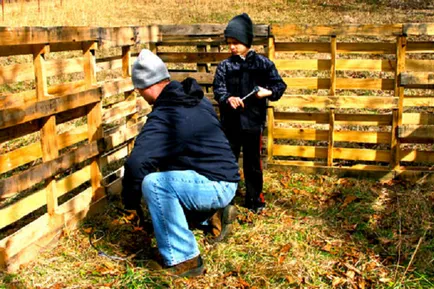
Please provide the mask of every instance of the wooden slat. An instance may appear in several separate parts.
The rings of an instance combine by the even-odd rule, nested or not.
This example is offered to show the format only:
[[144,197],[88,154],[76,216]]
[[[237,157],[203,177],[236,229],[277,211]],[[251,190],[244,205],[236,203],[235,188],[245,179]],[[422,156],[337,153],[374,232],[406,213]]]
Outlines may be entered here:
[[429,35],[433,36],[434,34],[434,23],[411,23],[409,24],[404,24],[403,27],[403,33],[407,35]]
[[274,139],[276,136],[274,124],[274,110],[272,107],[268,107],[267,110],[267,160],[268,162],[272,161],[273,157],[273,151]]
[[433,53],[434,51],[434,42],[408,42],[407,47],[407,53]]
[[[375,90],[392,90],[394,81],[393,79],[365,79],[343,78],[336,78],[336,89],[352,89]],[[314,78],[291,78],[285,77],[283,79],[289,88],[308,89],[330,89],[330,79]]]
[[110,163],[115,162],[126,157],[129,154],[127,145],[126,146],[121,147],[121,148],[111,152],[101,157],[101,165],[102,169],[106,168],[107,165],[110,165]]
[[25,146],[23,146],[17,149],[10,152],[1,154],[0,157],[0,174],[1,174],[14,169],[20,166],[36,160],[42,156],[41,144],[38,142]]
[[169,62],[180,63],[201,63],[203,62],[218,63],[227,58],[231,55],[230,53],[208,52],[159,52],[158,55],[165,63]]
[[434,114],[428,113],[403,113],[402,118],[402,125],[434,125]]
[[401,73],[400,78],[400,85],[405,87],[412,88],[434,88],[434,73],[432,72],[414,72],[412,73]]
[[306,43],[295,43],[277,42],[277,40],[275,46],[276,52],[283,52],[304,53],[330,53],[330,47],[329,43],[314,43],[310,42]]
[[386,162],[390,162],[390,151],[379,150],[367,149],[343,148],[334,148],[334,158],[337,159],[351,160],[360,161],[369,161]]
[[306,140],[323,141],[327,141],[329,132],[325,130],[308,129],[288,128],[283,128],[275,127],[273,130],[273,135],[274,139],[289,139]]
[[[196,24],[194,25],[159,25],[159,32],[164,36],[168,35],[187,36],[202,36],[223,35],[224,30],[227,26],[223,24]],[[255,37],[268,37],[268,33],[269,27],[268,25],[253,25],[253,32]]]
[[[334,108],[330,108],[329,113],[329,125],[328,138],[327,157],[327,166],[333,166],[334,155],[335,131],[335,112]],[[331,50],[334,50],[333,46]]]
[[337,44],[337,52],[343,54],[395,54],[395,43],[367,43],[341,42]]
[[314,123],[319,124],[325,124],[329,123],[329,115],[326,113],[308,113],[288,112],[274,112],[275,120],[277,122],[284,121],[292,123],[303,123],[310,124]]
[[326,96],[314,96],[310,95],[302,96],[290,96],[286,95],[278,101],[271,104],[275,107],[300,107],[323,108],[328,108],[332,107],[337,108],[360,108],[391,109],[397,106],[397,98],[389,97],[372,97],[342,96],[338,97]]
[[379,71],[388,72],[395,71],[395,67],[396,65],[394,61],[388,60],[384,60],[362,59],[337,59],[336,66],[336,70],[347,71]]
[[85,91],[60,97],[53,98],[28,104],[21,107],[14,107],[2,110],[0,110],[0,129],[6,128],[12,126],[51,115],[96,102],[100,100],[102,93],[100,88],[94,88]]
[[276,59],[274,62],[276,66],[276,67],[279,71],[286,70],[329,70],[330,68],[330,60],[316,59]]
[[141,121],[134,125],[129,127],[124,127],[120,130],[116,132],[109,135],[105,136],[105,151],[111,150],[117,146],[122,144],[135,137],[140,131],[144,123],[145,122]]
[[214,76],[212,73],[196,72],[170,72],[171,78],[172,80],[183,81],[185,78],[190,77],[195,78],[199,84],[204,85],[208,84],[209,85],[213,84]]
[[[405,71],[410,72],[430,72],[434,71],[434,60],[428,59],[421,60],[417,59],[406,59],[405,64]],[[433,54],[434,52],[434,46],[433,48]]]
[[126,92],[124,91],[129,91],[134,90],[134,87],[130,78],[126,79],[118,79],[107,82],[101,83],[102,95],[104,98],[112,96],[118,94]]
[[[24,146],[10,152],[0,155],[0,174],[11,170],[28,163],[36,160],[42,157],[41,143],[37,142],[29,145],[28,146]],[[82,126],[64,133],[58,136],[57,141],[58,148],[59,150],[79,142],[87,138],[87,126]]]
[[[45,196],[47,192],[45,188],[34,193],[29,196],[19,200],[11,205],[4,208],[0,209],[0,229],[17,221],[23,217],[36,210],[40,208],[46,204],[46,200]],[[82,184],[89,180],[90,171],[90,167],[87,166],[82,169],[78,171],[73,173],[65,178],[56,183],[56,189],[57,197],[61,196],[74,189],[78,187]]]
[[26,123],[19,125],[15,126],[4,129],[0,129],[0,143],[4,142],[33,133],[39,130],[39,124],[36,122],[28,122],[30,123]]
[[340,125],[367,125],[372,126],[391,125],[392,123],[392,115],[388,114],[359,114],[355,113],[353,114],[336,114],[336,123]]
[[24,63],[22,64],[17,64],[5,66],[0,66],[0,85],[8,83],[23,81],[34,79],[34,73],[33,64],[31,63]]
[[335,131],[334,141],[361,143],[386,144],[390,144],[390,133],[386,132],[380,132],[360,131]]
[[291,156],[309,158],[327,158],[327,148],[322,147],[306,146],[302,146],[280,145],[275,145],[277,144],[273,145],[273,155],[276,156]]
[[424,139],[430,139],[434,141],[434,126],[432,125],[407,125],[403,126],[403,125],[398,128],[398,137],[401,138],[411,138],[415,139],[419,138]]
[[124,101],[117,104],[110,108],[111,109],[104,110],[102,119],[104,123],[109,123],[135,113],[137,112],[136,107],[136,103],[134,99],[130,101]]
[[113,70],[122,68],[122,57],[118,55],[110,57],[96,59],[97,67],[97,72],[107,70]]
[[21,173],[12,176],[6,179],[0,179],[0,199],[10,197],[50,177],[69,169],[74,165],[99,154],[97,142],[94,142],[90,144],[84,145],[61,156],[55,159],[33,167]]
[[[403,100],[403,106],[406,107],[434,107],[434,95],[432,96],[405,96]],[[433,87],[434,89],[434,84]]]
[[[330,57],[331,57],[330,64],[330,88],[329,95],[334,96],[336,93],[336,73],[337,67],[336,63],[337,57],[337,41],[335,36],[332,36],[330,40],[331,40],[330,45],[331,54]],[[329,154],[329,158],[330,160],[330,156]]]
[[434,163],[434,151],[428,151],[408,150],[400,150],[400,161],[409,162],[415,162]]
[[402,34],[402,24],[382,25],[341,25],[343,24],[335,25],[320,26],[308,25],[284,24],[278,24],[280,25],[273,24],[270,29],[272,34],[276,37],[282,37],[306,35],[324,36],[343,35],[357,35],[380,36],[385,36],[398,35]]

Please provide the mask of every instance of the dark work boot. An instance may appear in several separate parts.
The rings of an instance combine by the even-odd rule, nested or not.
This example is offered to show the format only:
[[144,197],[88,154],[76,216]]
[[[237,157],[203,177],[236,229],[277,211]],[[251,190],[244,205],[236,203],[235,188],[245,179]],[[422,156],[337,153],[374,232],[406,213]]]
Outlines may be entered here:
[[200,255],[198,255],[198,256],[183,262],[167,268],[165,271],[172,275],[173,275],[177,277],[197,277],[195,276],[203,275],[205,270],[204,267],[203,261]]
[[236,219],[238,211],[234,205],[229,204],[224,208],[219,210],[209,219],[210,227],[210,233],[214,238],[209,239],[209,243],[215,243],[219,242],[223,240],[232,232],[233,228],[233,223]]

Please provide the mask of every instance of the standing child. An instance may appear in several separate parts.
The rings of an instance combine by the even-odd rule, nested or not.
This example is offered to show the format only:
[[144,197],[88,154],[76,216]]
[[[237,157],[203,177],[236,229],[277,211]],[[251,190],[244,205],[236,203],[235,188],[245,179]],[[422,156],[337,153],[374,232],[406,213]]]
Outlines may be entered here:
[[[227,137],[238,161],[242,146],[243,148],[243,167],[245,179],[246,191],[245,206],[254,212],[258,213],[266,206],[262,191],[263,185],[263,178],[261,158],[261,151],[262,133],[266,118],[267,99],[277,101],[286,90],[286,86],[272,61],[250,49],[253,38],[253,25],[249,16],[244,13],[234,17],[227,25],[224,34],[232,56],[218,64],[213,85],[215,99],[219,104],[221,121]],[[258,88],[258,92],[243,100],[242,97],[250,93],[254,88]]]

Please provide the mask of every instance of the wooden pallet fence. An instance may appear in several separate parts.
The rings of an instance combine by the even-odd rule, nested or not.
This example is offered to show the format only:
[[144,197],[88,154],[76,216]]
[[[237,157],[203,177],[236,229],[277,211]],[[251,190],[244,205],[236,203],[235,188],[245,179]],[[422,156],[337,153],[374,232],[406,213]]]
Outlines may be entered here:
[[[276,103],[270,103],[268,126],[268,159],[270,167],[289,166],[306,171],[333,171],[354,172],[359,175],[362,171],[377,171],[379,176],[390,178],[396,176],[403,171],[416,169],[420,171],[430,172],[433,168],[432,149],[433,139],[426,134],[432,132],[429,128],[420,126],[428,124],[431,117],[429,112],[410,112],[411,108],[427,108],[432,107],[433,96],[431,92],[406,95],[403,88],[433,88],[429,72],[433,70],[432,57],[421,57],[417,54],[434,53],[434,41],[417,40],[417,36],[433,36],[433,24],[396,24],[394,25],[340,25],[322,26],[288,25],[271,25],[270,31],[274,39],[274,61],[288,86],[288,92]],[[420,138],[408,124],[419,126],[416,131],[420,132]],[[425,145],[423,150],[416,150],[416,143]],[[430,85],[420,86],[421,80]],[[410,71],[411,75],[402,74]]]

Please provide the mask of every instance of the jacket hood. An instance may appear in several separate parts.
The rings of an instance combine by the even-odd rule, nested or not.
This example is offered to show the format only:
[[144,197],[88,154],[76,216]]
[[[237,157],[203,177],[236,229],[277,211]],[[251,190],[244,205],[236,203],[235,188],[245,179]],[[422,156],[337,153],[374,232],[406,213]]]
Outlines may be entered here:
[[155,102],[154,107],[159,106],[181,106],[192,107],[197,105],[202,99],[204,95],[202,89],[199,85],[195,79],[189,77],[181,82],[175,81],[171,81],[163,90]]

